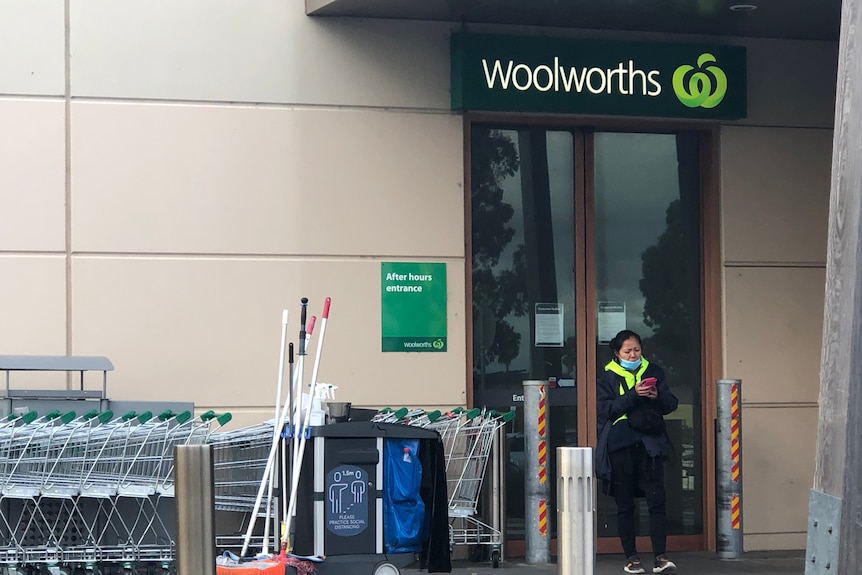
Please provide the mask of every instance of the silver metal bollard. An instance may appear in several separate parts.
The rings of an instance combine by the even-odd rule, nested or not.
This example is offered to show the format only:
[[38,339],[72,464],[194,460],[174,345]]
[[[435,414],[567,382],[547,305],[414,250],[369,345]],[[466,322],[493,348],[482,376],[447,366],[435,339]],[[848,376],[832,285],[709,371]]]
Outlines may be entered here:
[[550,481],[548,477],[548,424],[547,395],[548,381],[530,380],[523,382],[524,391],[525,479],[525,559],[528,564],[550,563],[550,541],[548,507],[550,500]]
[[591,448],[557,447],[557,513],[558,571],[559,575],[593,575],[595,562],[594,509],[593,452]]
[[504,519],[506,515],[505,504],[505,475],[507,462],[503,455],[506,438],[506,425],[499,427],[492,446],[491,493],[490,497],[491,527],[495,532],[500,534],[499,545],[492,545],[491,554],[492,563],[496,568],[500,562],[505,560],[505,548],[506,544]]
[[716,495],[717,515],[717,546],[718,554],[721,559],[740,559],[743,553],[742,484],[741,379],[723,379],[716,381],[717,397],[716,442],[717,491]]
[[215,550],[214,471],[211,445],[181,445],[174,448],[175,476],[175,491],[177,538],[177,575],[216,575]]

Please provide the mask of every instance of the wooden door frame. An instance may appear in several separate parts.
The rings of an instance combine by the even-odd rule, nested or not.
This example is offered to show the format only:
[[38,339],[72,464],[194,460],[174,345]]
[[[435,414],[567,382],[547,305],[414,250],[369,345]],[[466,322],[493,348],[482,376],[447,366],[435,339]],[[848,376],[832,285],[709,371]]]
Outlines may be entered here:
[[[576,313],[576,331],[587,335],[577,340],[578,365],[577,370],[578,381],[595,381],[597,370],[595,355],[586,343],[596,339],[596,324],[587,318],[595,318],[595,261],[587,255],[595,252],[594,219],[595,209],[594,174],[584,168],[594,163],[593,131],[660,133],[690,131],[698,133],[700,169],[700,248],[702,367],[702,428],[703,534],[668,537],[668,549],[673,551],[716,550],[715,503],[715,462],[714,423],[716,412],[715,381],[721,377],[723,361],[722,326],[722,294],[719,159],[720,155],[720,128],[719,124],[679,120],[657,120],[638,118],[616,118],[541,116],[507,113],[468,113],[463,116],[465,215],[465,301],[468,312],[472,307],[471,246],[472,225],[471,220],[470,137],[473,124],[496,124],[516,127],[526,125],[570,131],[574,135],[575,217],[580,226],[575,225],[576,270],[576,305],[586,313]],[[466,394],[468,406],[473,404],[472,373],[472,313],[465,313],[467,353]],[[579,444],[595,447],[597,432],[594,417],[578,417]],[[595,412],[595,386],[578,385],[578,404],[584,406],[587,414]],[[597,540],[597,553],[622,553],[618,538],[604,537]],[[506,556],[524,556],[524,540],[507,541]],[[639,547],[648,548],[649,539],[644,537],[638,539]],[[552,553],[556,546],[555,539],[551,545]]]

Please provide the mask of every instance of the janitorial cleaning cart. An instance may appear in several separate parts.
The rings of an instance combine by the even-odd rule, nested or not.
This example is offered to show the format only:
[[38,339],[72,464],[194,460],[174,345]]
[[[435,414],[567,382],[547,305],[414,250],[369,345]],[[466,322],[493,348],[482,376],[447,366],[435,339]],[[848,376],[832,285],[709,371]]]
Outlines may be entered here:
[[294,551],[296,555],[326,556],[326,561],[315,566],[318,574],[341,573],[393,575],[424,553],[426,562],[438,568],[448,567],[449,561],[445,466],[440,436],[435,431],[367,421],[342,423],[317,427],[311,430],[311,449],[306,452],[299,487],[300,502],[297,507]]
[[[318,426],[309,428],[296,491],[296,510],[286,551],[289,558],[312,558],[317,574],[397,575],[402,568],[417,561],[430,572],[449,572],[451,567],[444,449],[439,433],[433,430],[369,421],[357,421]],[[272,432],[269,424],[216,434],[211,438],[214,445],[216,505],[224,510],[247,511],[252,509],[256,481],[264,474],[265,447]],[[279,549],[274,537],[266,541],[257,536],[246,554],[248,558]],[[276,504],[257,513],[270,519],[279,513],[280,505]],[[286,566],[286,573],[292,575],[293,568]],[[281,443],[289,453],[289,442]],[[221,537],[220,542],[228,542],[229,538]]]

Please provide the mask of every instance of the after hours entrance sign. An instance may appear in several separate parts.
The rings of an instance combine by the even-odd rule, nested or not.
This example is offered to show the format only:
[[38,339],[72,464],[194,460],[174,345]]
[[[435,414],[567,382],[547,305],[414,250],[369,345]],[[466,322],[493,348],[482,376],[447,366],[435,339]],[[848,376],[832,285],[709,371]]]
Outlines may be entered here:
[[405,263],[383,262],[381,266],[382,352],[443,352],[447,350],[447,330],[446,263],[409,262]]

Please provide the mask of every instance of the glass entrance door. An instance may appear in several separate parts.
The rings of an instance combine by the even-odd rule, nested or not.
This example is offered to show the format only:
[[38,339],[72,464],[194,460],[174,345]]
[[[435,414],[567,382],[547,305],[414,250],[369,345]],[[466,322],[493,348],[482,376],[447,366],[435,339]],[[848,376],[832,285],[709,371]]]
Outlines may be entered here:
[[[703,534],[703,487],[701,387],[701,261],[698,141],[696,132],[671,134],[641,133],[596,133],[592,139],[594,216],[593,249],[587,256],[591,258],[589,285],[595,287],[589,298],[597,320],[593,343],[598,373],[612,356],[607,344],[620,329],[630,329],[641,335],[644,357],[663,366],[671,389],[680,400],[679,408],[665,419],[674,450],[665,467],[665,485],[667,493],[668,532],[670,536],[689,536]],[[616,507],[610,496],[598,495],[598,536],[608,538],[602,547],[617,551]],[[648,534],[646,501],[640,498],[637,516],[639,534]],[[638,548],[649,548],[646,536]]]
[[[673,537],[703,534],[700,295],[700,230],[698,141],[696,132],[664,133],[587,132],[577,129],[550,129],[532,126],[472,124],[470,136],[470,213],[474,405],[519,412],[507,436],[509,460],[506,482],[506,535],[509,542],[524,538],[524,455],[522,381],[530,379],[549,380],[550,453],[557,447],[595,444],[595,378],[609,358],[606,341],[621,328],[634,329],[644,338],[644,355],[663,366],[682,405],[668,423],[676,451],[667,466],[670,547],[698,547]],[[614,502],[600,495],[598,502],[599,551],[617,551]]]
[[[506,512],[508,539],[524,539],[524,446],[522,405],[523,381],[533,379],[553,380],[555,389],[549,391],[551,445],[576,445],[584,439],[579,435],[578,389],[579,357],[585,357],[585,343],[577,324],[584,305],[584,290],[577,288],[576,266],[583,265],[583,257],[576,257],[576,196],[576,156],[583,153],[583,137],[574,132],[528,127],[474,127],[471,134],[471,217],[474,404],[501,410],[515,409],[519,414],[509,432]],[[579,341],[584,350],[577,351]]]

